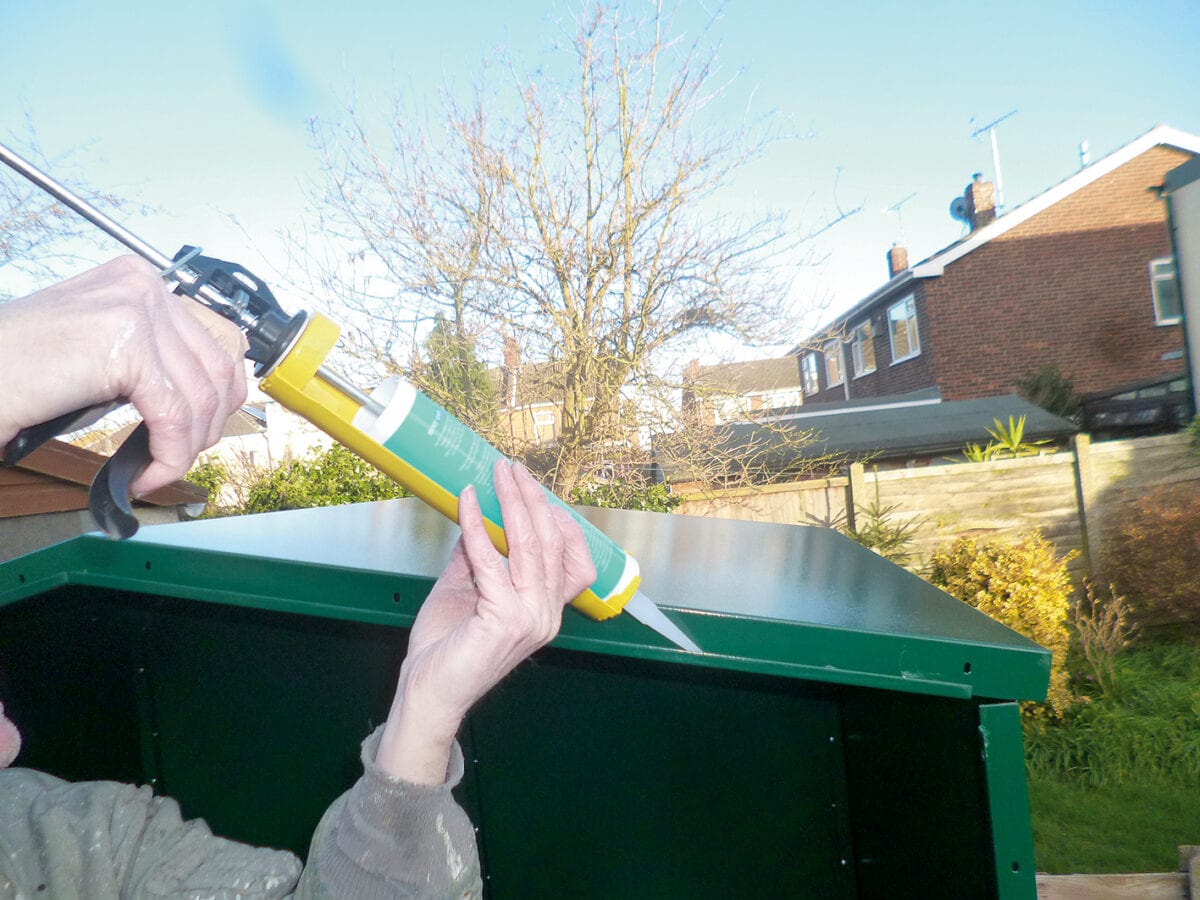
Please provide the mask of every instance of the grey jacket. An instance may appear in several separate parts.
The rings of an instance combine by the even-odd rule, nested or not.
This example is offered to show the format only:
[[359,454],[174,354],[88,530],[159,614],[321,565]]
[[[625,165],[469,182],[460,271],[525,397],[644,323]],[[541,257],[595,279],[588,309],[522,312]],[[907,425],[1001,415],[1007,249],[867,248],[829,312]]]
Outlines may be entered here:
[[444,785],[416,785],[386,776],[373,765],[379,731],[363,742],[364,775],[327,810],[314,834],[306,867],[291,853],[243,845],[213,835],[203,820],[183,821],[177,802],[154,796],[149,788],[108,782],[68,783],[43,773],[22,769],[0,769],[0,900],[149,900],[155,898],[298,900],[383,900],[387,898],[478,898],[481,894],[480,873],[472,823],[450,794],[463,775],[462,753],[456,744]]

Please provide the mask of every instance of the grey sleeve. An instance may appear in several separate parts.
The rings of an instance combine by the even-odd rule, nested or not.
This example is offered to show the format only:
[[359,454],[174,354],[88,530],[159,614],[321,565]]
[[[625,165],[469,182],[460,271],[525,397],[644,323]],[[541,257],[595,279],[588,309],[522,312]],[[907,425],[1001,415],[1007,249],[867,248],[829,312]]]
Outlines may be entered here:
[[418,785],[393,778],[380,771],[374,762],[380,735],[379,729],[362,743],[363,777],[331,806],[317,827],[310,849],[308,862],[295,895],[298,900],[391,900],[395,898],[478,898],[483,895],[473,823],[450,793],[463,777],[464,763],[460,746],[455,743],[444,784],[434,786]]
[[300,874],[300,861],[291,853],[248,846],[214,836],[202,820],[185,821],[175,800],[155,796],[149,788],[108,782],[68,783],[41,773],[18,769],[0,771],[0,897],[10,890],[16,896],[43,896],[72,900],[122,900],[193,896],[279,900],[289,895]]

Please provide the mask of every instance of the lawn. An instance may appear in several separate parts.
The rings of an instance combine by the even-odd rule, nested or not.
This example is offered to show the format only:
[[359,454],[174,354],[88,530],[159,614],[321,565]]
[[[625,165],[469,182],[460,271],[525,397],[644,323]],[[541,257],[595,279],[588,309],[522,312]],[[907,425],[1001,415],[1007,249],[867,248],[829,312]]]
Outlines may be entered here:
[[1037,870],[1054,874],[1093,873],[1174,872],[1178,864],[1177,847],[1182,844],[1200,845],[1200,784],[1183,784],[1155,779],[1098,787],[1046,777],[1031,777],[1029,784]]
[[1179,844],[1200,845],[1200,646],[1191,640],[1140,647],[1121,654],[1115,666],[1113,687],[1058,725],[1025,733],[1037,869],[1054,874],[1093,873],[1175,872]]

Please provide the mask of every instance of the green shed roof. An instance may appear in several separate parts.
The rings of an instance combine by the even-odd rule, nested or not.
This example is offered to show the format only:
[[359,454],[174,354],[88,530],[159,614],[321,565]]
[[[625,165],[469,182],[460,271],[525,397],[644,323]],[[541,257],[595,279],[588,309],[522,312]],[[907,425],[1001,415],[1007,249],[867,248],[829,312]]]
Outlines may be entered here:
[[[627,615],[602,623],[568,611],[557,645],[567,649],[828,682],[956,697],[1042,699],[1048,682],[1049,652],[830,529],[590,508],[580,512],[632,552],[642,565],[643,589],[705,650],[701,655],[683,652]],[[422,503],[411,499],[146,527],[131,541],[115,542],[96,534],[86,535],[0,565],[0,606],[72,584],[335,618],[406,626],[448,558],[459,529]]]

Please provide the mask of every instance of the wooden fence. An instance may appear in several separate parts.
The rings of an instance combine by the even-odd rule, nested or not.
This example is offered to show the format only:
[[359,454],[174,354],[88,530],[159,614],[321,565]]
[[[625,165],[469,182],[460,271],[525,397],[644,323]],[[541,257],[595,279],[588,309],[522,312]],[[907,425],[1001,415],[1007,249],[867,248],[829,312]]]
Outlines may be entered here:
[[1105,528],[1120,518],[1122,505],[1157,485],[1200,480],[1200,458],[1185,433],[1096,443],[1080,434],[1067,450],[1030,458],[879,471],[856,463],[847,476],[722,492],[715,496],[687,496],[677,511],[686,514],[797,524],[839,524],[865,507],[892,508],[888,522],[914,525],[914,567],[920,567],[934,549],[963,535],[1014,540],[1038,528],[1063,553],[1079,553],[1073,569],[1091,570],[1090,556],[1098,552]]

